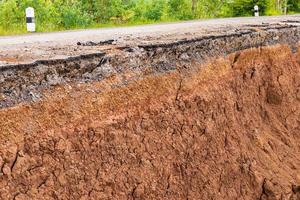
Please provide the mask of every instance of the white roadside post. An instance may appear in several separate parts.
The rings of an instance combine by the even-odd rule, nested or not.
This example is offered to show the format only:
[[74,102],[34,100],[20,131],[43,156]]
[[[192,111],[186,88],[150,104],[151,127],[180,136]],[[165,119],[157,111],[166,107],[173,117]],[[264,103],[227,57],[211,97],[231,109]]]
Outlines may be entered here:
[[27,31],[30,32],[35,32],[35,27],[36,29],[35,25],[34,12],[34,8],[30,7],[26,8],[26,15]]
[[259,9],[258,5],[255,5],[254,8],[254,15],[255,17],[259,17]]

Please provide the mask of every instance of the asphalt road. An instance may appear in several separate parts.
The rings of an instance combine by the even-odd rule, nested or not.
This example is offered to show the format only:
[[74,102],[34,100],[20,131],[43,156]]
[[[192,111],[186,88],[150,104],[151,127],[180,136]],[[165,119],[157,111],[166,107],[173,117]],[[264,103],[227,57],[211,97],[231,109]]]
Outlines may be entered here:
[[217,28],[221,26],[233,26],[249,24],[253,24],[268,23],[285,21],[292,20],[300,20],[300,15],[292,15],[288,16],[283,16],[261,17],[256,18],[254,17],[232,18],[202,20],[182,22],[176,23],[172,23],[149,25],[130,27],[108,28],[97,29],[81,30],[60,32],[46,33],[24,34],[26,35],[12,36],[0,37],[0,48],[4,46],[11,45],[37,43],[46,43],[53,42],[63,44],[70,44],[76,41],[98,41],[110,39],[115,39],[121,37],[130,35],[139,36],[157,36],[165,34],[184,33],[192,33],[196,31],[201,31],[202,28],[206,29]]
[[[0,66],[13,64],[28,63],[41,59],[54,59],[70,57],[71,56],[98,52],[118,46],[134,46],[138,44],[161,43],[170,42],[182,39],[200,37],[206,35],[214,35],[231,33],[237,30],[249,29],[249,27],[257,27],[254,25],[273,24],[291,24],[300,26],[300,15],[291,15],[287,16],[256,17],[230,18],[203,20],[199,20],[174,23],[169,23],[129,27],[109,28],[81,30],[46,33],[38,33],[0,37]],[[78,46],[76,42],[85,42],[89,41],[98,42],[109,39],[114,39],[115,41],[112,47],[108,45],[100,46]]]

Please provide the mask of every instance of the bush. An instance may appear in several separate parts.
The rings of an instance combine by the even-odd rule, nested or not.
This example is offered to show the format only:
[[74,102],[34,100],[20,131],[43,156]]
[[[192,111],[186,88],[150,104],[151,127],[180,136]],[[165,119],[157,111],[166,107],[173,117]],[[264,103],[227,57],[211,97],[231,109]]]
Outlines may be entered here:
[[22,22],[24,25],[25,21],[25,15],[24,10],[22,14],[22,9],[17,5],[16,1],[5,1],[1,3],[0,4],[0,18],[1,18],[0,22],[0,26],[4,28],[5,29],[11,29],[17,26],[22,26]]
[[163,0],[154,0],[154,2],[153,0],[149,6],[148,4],[146,11],[144,15],[146,19],[157,21],[160,20],[163,14],[164,9],[165,5],[165,1]]
[[92,21],[87,14],[82,12],[78,7],[74,6],[72,7],[65,7],[61,15],[61,24],[63,28],[69,29],[78,27],[79,28],[84,28],[88,27],[91,23]]

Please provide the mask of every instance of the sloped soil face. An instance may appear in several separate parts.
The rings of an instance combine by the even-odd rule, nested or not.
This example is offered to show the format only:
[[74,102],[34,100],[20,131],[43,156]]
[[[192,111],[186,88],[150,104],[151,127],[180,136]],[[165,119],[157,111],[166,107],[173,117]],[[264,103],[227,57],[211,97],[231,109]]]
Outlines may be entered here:
[[57,86],[46,91],[44,99],[35,103],[19,105],[0,110],[0,195],[1,199],[195,199],[300,199],[300,53],[293,54],[287,45],[265,48],[251,49],[213,60],[204,65],[197,66],[188,73],[170,72],[165,74],[153,75],[118,88],[108,87],[114,78],[101,82]]

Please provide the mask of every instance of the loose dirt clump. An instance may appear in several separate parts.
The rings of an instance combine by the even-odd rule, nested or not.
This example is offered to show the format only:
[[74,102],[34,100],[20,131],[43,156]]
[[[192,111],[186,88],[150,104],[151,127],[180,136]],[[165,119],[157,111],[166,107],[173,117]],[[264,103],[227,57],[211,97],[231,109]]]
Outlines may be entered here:
[[110,83],[114,81],[113,77],[104,81],[81,84],[68,84],[55,86],[46,91],[41,101],[0,109],[0,199],[262,199],[300,199],[300,97],[300,54],[293,54],[288,46],[275,47],[255,48],[231,54],[225,58],[214,59],[202,65],[195,65],[193,72],[187,73],[172,71],[167,73],[147,76],[142,79],[133,81],[124,86],[111,88]]

